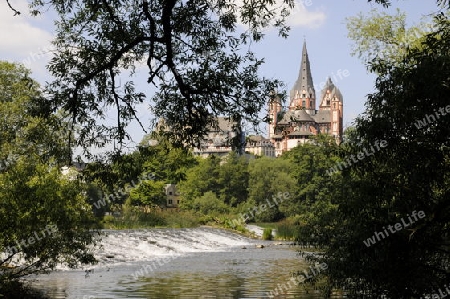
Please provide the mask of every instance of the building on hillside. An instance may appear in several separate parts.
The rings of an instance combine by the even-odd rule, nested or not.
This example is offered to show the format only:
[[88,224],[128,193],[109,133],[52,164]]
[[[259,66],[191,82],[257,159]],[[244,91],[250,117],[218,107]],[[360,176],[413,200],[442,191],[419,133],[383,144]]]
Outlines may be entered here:
[[306,41],[303,46],[299,75],[289,95],[289,107],[283,107],[280,99],[276,98],[269,102],[269,138],[275,147],[275,156],[281,155],[282,153],[308,141],[309,137],[321,133],[332,135],[338,143],[342,140],[343,130],[343,97],[340,91],[329,77],[321,92],[318,111],[316,108],[316,93],[311,72],[309,59],[306,47]]
[[275,157],[275,150],[274,146],[270,140],[263,137],[264,136],[258,135],[251,135],[246,138],[245,152],[257,156],[262,156]]
[[166,203],[166,207],[169,208],[178,208],[180,203],[180,195],[177,189],[177,188],[176,184],[167,184],[165,185]]
[[245,140],[245,135],[238,129],[239,125],[228,118],[224,117],[217,117],[217,126],[209,126],[207,135],[205,135],[198,148],[194,148],[193,151],[194,155],[205,157],[212,155],[225,156],[230,152],[233,151],[233,139],[236,138],[238,142],[244,144]]
[[[227,117],[216,117],[217,121],[215,125],[208,125],[207,132],[203,137],[198,147],[192,147],[186,143],[187,147],[191,148],[194,155],[205,158],[211,155],[215,155],[223,158],[240,145],[243,148],[245,144],[245,134],[240,129],[240,124],[234,121],[232,121]],[[155,131],[157,132],[164,131],[171,131],[172,129],[166,123],[164,119],[160,119],[157,124]],[[158,140],[154,139],[147,139],[144,146],[155,146],[158,144]],[[241,153],[244,152],[242,148]]]

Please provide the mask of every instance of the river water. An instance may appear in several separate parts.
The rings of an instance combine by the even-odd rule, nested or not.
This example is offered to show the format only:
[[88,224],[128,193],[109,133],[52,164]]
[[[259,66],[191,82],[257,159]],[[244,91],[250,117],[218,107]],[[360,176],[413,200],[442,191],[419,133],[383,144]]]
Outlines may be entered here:
[[[205,227],[189,229],[168,229],[105,231],[101,241],[102,247],[96,251],[96,256],[99,261],[98,265],[76,270],[61,269],[48,275],[33,276],[29,278],[35,287],[42,290],[52,298],[94,299],[99,298],[153,298],[157,299],[172,298],[302,298],[306,299],[321,298],[318,292],[311,291],[307,293],[302,285],[296,285],[290,280],[292,273],[309,267],[297,254],[295,248],[289,245],[280,245],[275,242],[250,239],[224,230]],[[257,245],[265,245],[258,249]]]

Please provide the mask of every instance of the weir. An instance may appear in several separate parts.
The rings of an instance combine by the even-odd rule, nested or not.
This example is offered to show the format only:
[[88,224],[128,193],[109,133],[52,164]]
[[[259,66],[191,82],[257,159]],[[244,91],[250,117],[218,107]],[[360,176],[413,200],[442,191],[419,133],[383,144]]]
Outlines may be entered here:
[[99,261],[99,266],[120,263],[153,261],[163,258],[184,255],[191,253],[202,252],[225,251],[233,247],[249,245],[255,241],[225,230],[204,227],[199,228],[183,229],[162,229],[140,230],[127,230],[121,231],[105,230],[101,240],[101,247],[96,252],[96,257]]

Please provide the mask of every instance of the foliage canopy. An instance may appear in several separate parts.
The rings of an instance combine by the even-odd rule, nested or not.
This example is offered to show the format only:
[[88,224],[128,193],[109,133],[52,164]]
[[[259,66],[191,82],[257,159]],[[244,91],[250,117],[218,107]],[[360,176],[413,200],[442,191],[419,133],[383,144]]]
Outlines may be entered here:
[[[310,227],[316,235],[329,234],[324,245],[327,250],[321,259],[329,265],[328,277],[331,287],[345,288],[352,298],[415,298],[434,293],[445,285],[450,276],[448,265],[450,260],[448,229],[450,223],[449,186],[450,106],[448,86],[450,54],[449,50],[450,24],[447,13],[435,16],[432,31],[422,36],[419,42],[404,51],[404,55],[379,57],[373,57],[370,61],[370,69],[378,74],[375,86],[377,91],[369,95],[366,104],[367,109],[356,121],[355,131],[350,135],[345,151],[346,156],[354,155],[369,148],[378,140],[385,140],[389,146],[343,170],[339,175],[336,189],[333,193],[332,203],[339,208],[332,213],[331,227]],[[410,215],[422,211],[426,216],[423,220],[411,223]],[[398,223],[402,229],[391,230]],[[326,219],[331,214],[325,213],[321,219]],[[360,36],[360,41],[366,40],[367,36]],[[374,20],[362,20],[369,24]],[[395,30],[390,37],[395,39]]]
[[[129,122],[137,119],[137,106],[143,103],[149,104],[155,122],[162,117],[171,129],[169,134],[173,141],[196,143],[203,136],[208,124],[215,124],[215,116],[226,116],[237,122],[247,120],[254,124],[259,123],[258,114],[280,82],[258,76],[258,70],[264,59],[256,58],[249,45],[264,38],[263,29],[272,26],[278,28],[280,35],[286,37],[289,29],[285,22],[290,10],[294,5],[294,0],[275,1],[271,0],[243,1],[219,0],[159,1],[118,1],[64,0],[40,1],[36,0],[31,2],[33,14],[52,8],[57,14],[55,46],[56,52],[48,67],[55,80],[47,87],[51,98],[51,104],[54,109],[62,108],[71,114],[72,122],[80,125],[77,141],[83,148],[91,145],[102,146],[114,139],[121,143],[129,137],[125,129]],[[151,99],[147,100],[148,89],[134,79],[140,73],[145,74],[146,80],[154,94]],[[100,122],[114,107],[116,124],[109,124]]]
[[[37,83],[29,77],[30,72],[22,66],[6,62],[0,62],[0,111],[2,118],[0,129],[0,150],[3,161],[0,171],[0,243],[0,283],[32,273],[51,270],[61,263],[74,267],[82,263],[91,263],[95,261],[89,247],[94,241],[94,222],[83,192],[85,186],[74,177],[62,174],[61,168],[70,150],[66,143],[66,123],[56,114],[51,113],[40,105],[43,98]],[[6,153],[10,159],[5,158]]]

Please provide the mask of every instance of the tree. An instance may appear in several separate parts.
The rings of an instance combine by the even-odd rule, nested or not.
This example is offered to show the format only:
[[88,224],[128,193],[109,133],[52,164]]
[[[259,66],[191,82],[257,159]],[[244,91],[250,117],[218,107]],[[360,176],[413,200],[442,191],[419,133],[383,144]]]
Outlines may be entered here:
[[61,175],[60,171],[56,168],[49,170],[47,165],[40,164],[29,157],[25,158],[21,157],[8,171],[0,174],[1,195],[0,207],[1,225],[0,250],[3,254],[0,260],[0,282],[8,281],[33,273],[46,272],[53,269],[60,263],[75,267],[81,264],[93,263],[95,259],[88,245],[94,242],[94,233],[88,228],[94,228],[94,222],[85,198],[80,192],[83,188],[77,180],[73,181]]
[[[102,145],[113,138],[119,140],[119,144],[128,137],[125,128],[130,120],[137,119],[135,106],[146,101],[146,93],[132,81],[126,81],[126,77],[136,75],[140,67],[147,68],[146,81],[156,89],[149,103],[156,120],[162,117],[170,128],[170,135],[176,140],[191,142],[199,141],[204,134],[208,124],[215,123],[215,116],[228,116],[234,121],[248,120],[257,124],[259,111],[266,103],[272,91],[279,86],[279,81],[260,77],[256,75],[263,60],[256,57],[247,47],[252,42],[257,42],[263,38],[263,30],[270,26],[278,27],[280,36],[287,36],[288,27],[285,20],[294,4],[294,0],[275,1],[271,0],[243,1],[192,0],[186,1],[125,1],[57,0],[47,1],[31,0],[32,13],[36,14],[49,9],[54,10],[58,16],[55,41],[56,53],[49,65],[49,70],[56,79],[48,87],[53,107],[63,108],[71,113],[73,122],[81,125],[77,144],[84,146],[95,144]],[[115,107],[116,125],[99,124],[96,118],[104,118],[107,107]]]
[[45,108],[47,102],[40,93],[38,84],[29,77],[30,72],[19,65],[0,61],[0,112],[2,119],[0,126],[0,148],[2,154],[7,153],[12,157],[0,171],[0,232],[0,287],[5,283],[31,273],[45,272],[53,269],[60,263],[73,267],[86,263],[93,263],[95,260],[89,246],[94,243],[95,224],[84,194],[84,184],[71,175],[64,175],[61,170],[70,150],[64,141],[66,124],[58,116]]
[[365,113],[356,120],[356,128],[347,155],[356,155],[374,147],[377,141],[384,140],[388,146],[341,171],[343,184],[333,198],[334,202],[339,205],[336,224],[333,229],[333,237],[329,239],[323,259],[328,265],[330,282],[332,286],[346,289],[353,298],[379,298],[383,296],[390,298],[416,298],[435,293],[444,287],[450,277],[449,267],[450,253],[448,230],[450,222],[450,177],[449,151],[450,141],[449,95],[450,90],[448,85],[450,56],[450,22],[447,12],[434,17],[434,31],[425,35],[420,46],[410,48],[400,62],[395,64],[380,58],[372,61],[372,67],[379,75],[376,82],[377,91],[368,97]]
[[335,165],[338,158],[338,147],[333,137],[325,135],[319,135],[312,139],[312,143],[306,143],[295,148],[283,154],[281,158],[287,160],[292,165],[291,170],[291,175],[296,181],[296,188],[290,199],[288,207],[287,214],[295,215],[301,213],[299,209],[303,206],[308,206],[316,201],[324,199],[328,196],[329,192],[327,190],[332,189],[332,180],[329,171]]
[[13,165],[15,158],[33,152],[38,154],[42,161],[47,161],[51,158],[56,159],[54,162],[59,164],[66,162],[71,150],[67,145],[66,140],[70,137],[66,130],[67,126],[63,119],[51,113],[49,106],[49,101],[42,97],[38,83],[30,78],[30,71],[20,65],[2,61],[0,61],[0,114],[2,119],[0,123],[0,158],[3,166],[1,170],[6,171],[8,167]]
[[212,216],[227,213],[229,212],[229,207],[212,192],[210,191],[204,193],[201,197],[197,197],[192,204],[192,209],[201,213],[205,215]]
[[116,155],[111,156],[108,162],[100,160],[89,163],[83,171],[83,179],[88,185],[87,194],[94,213],[98,217],[104,216],[105,212],[110,211],[125,202],[129,195],[129,190],[133,188],[143,180],[153,179],[153,174],[145,173],[143,165],[149,152],[142,148],[128,154]]
[[401,63],[404,56],[411,47],[421,47],[421,41],[425,35],[433,30],[431,22],[424,21],[420,24],[408,28],[406,25],[406,14],[397,9],[396,15],[391,15],[385,12],[380,12],[375,8],[367,15],[361,13],[354,17],[347,18],[348,37],[355,42],[351,54],[357,56],[373,71],[370,66],[375,59],[382,59],[387,62],[388,61],[392,64],[396,64]]
[[295,217],[295,221],[298,226],[297,242],[305,244],[306,243],[322,246],[327,243],[331,236],[330,230],[333,225],[337,206],[333,201],[336,190],[342,186],[341,175],[330,170],[341,160],[338,153],[343,152],[337,144],[335,139],[331,136],[325,135],[318,135],[313,138],[310,143],[306,143],[295,148],[283,154],[280,158],[286,160],[292,165],[290,174],[296,181],[295,187],[289,199],[280,205],[280,210],[287,216]]
[[194,200],[200,197],[205,198],[211,198],[211,196],[204,197],[206,192],[211,192],[224,204],[230,207],[235,207],[247,200],[248,194],[248,159],[244,156],[240,156],[233,151],[226,156],[221,158],[216,156],[211,156],[205,159],[201,158],[198,159],[198,164],[187,171],[186,180],[179,183],[180,192],[183,198],[182,205],[186,208],[193,208]]
[[248,166],[248,158],[244,156],[239,156],[236,152],[231,152],[220,166],[219,172],[218,183],[220,186],[220,197],[223,201],[225,203],[230,206],[235,207],[239,204],[247,200],[248,196],[248,183],[249,179]]
[[146,180],[140,182],[136,187],[131,190],[128,203],[132,205],[137,205],[160,206],[165,205],[166,201],[166,195],[164,191],[165,183],[161,181]]
[[176,184],[186,179],[186,172],[197,163],[192,153],[186,148],[181,148],[173,146],[170,141],[162,135],[153,134],[154,140],[157,144],[151,146],[147,145],[141,145],[141,152],[146,152],[146,156],[142,166],[144,172],[153,174],[154,180],[164,181],[166,183]]
[[206,159],[198,158],[198,164],[187,171],[186,180],[180,183],[179,186],[180,193],[183,199],[181,202],[182,206],[186,208],[192,208],[192,204],[195,199],[204,195],[204,193],[209,191],[214,193],[218,198],[220,194],[220,186],[218,182],[220,165],[220,158],[215,156],[210,156]]
[[[381,4],[385,7],[389,7],[391,5],[391,1],[389,0],[367,0],[368,2],[372,2],[372,1],[378,4]],[[440,6],[445,7],[446,5],[450,6],[450,1],[446,0],[438,0],[436,1]]]
[[263,204],[269,206],[265,209],[259,209],[259,211],[255,213],[255,220],[260,221],[275,221],[280,219],[284,216],[280,211],[280,204],[283,204],[289,196],[285,196],[285,194],[291,195],[296,193],[297,188],[295,180],[290,174],[294,166],[290,161],[266,157],[262,157],[249,162],[249,200],[255,203],[256,207],[258,207]]

